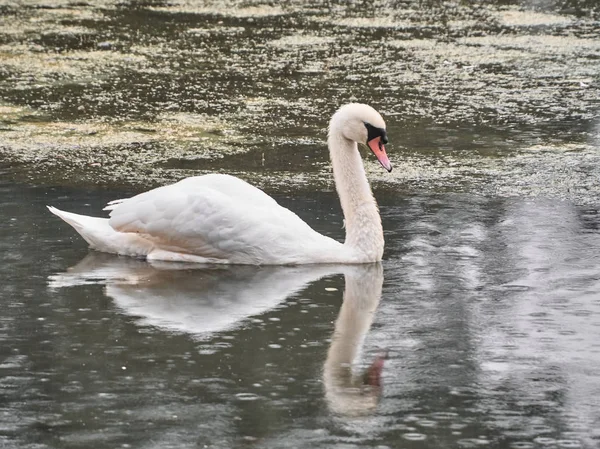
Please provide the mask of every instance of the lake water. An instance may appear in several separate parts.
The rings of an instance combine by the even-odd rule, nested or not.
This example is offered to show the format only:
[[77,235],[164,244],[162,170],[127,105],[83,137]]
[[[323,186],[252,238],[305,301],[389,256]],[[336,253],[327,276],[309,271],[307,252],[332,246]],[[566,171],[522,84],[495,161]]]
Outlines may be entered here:
[[[377,1],[288,2],[280,5],[262,2],[124,1],[8,0],[0,4],[0,445],[9,448],[405,448],[597,448],[600,444],[600,114],[600,8],[594,0],[469,2]],[[387,122],[393,173],[385,173],[369,154],[364,160],[380,206],[386,238],[384,262],[360,267],[205,267],[146,262],[91,252],[73,230],[47,211],[46,205],[97,216],[106,203],[192,174],[231,172],[262,187],[322,233],[343,240],[342,214],[332,184],[324,139],[330,113],[347,101],[366,101],[381,111]]]
[[[69,227],[47,212],[44,204],[58,204],[67,209],[90,212],[123,192],[30,187],[5,183],[0,189],[2,209],[0,264],[2,300],[0,386],[2,394],[0,440],[6,447],[353,447],[596,447],[600,437],[600,297],[599,290],[600,216],[597,210],[559,201],[480,198],[468,195],[381,196],[381,207],[387,243],[384,263],[359,267],[192,267],[168,264],[150,265],[141,261],[90,252]],[[279,198],[324,232],[339,238],[342,232],[334,194]]]

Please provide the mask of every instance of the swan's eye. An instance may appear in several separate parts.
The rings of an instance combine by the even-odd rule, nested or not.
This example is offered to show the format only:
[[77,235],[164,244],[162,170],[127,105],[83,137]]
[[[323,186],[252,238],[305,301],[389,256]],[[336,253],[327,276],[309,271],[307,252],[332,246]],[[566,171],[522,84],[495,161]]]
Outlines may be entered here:
[[367,142],[368,142],[375,138],[380,137],[381,137],[381,142],[385,144],[389,143],[388,142],[387,134],[385,129],[377,127],[375,127],[368,123],[365,123],[365,127],[367,128],[368,133]]

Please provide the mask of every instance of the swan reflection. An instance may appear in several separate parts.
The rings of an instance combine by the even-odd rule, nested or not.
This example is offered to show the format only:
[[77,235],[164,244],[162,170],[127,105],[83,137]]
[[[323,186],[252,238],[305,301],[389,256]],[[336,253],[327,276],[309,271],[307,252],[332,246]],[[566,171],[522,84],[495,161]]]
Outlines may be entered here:
[[214,333],[230,330],[240,326],[248,317],[261,315],[320,278],[341,273],[345,275],[344,300],[337,319],[331,344],[324,364],[323,377],[327,402],[334,413],[349,415],[363,414],[373,411],[378,402],[381,391],[380,379],[384,356],[378,355],[364,373],[355,367],[381,297],[383,278],[382,264],[355,265],[308,265],[292,267],[214,266],[145,261],[93,252],[66,272],[49,277],[49,287],[54,289],[89,284],[103,284],[106,293],[123,313],[137,317],[140,324],[154,326],[168,331],[186,333],[196,338],[208,338]]
[[229,266],[198,265],[163,262],[150,262],[94,252],[89,254],[79,263],[66,272],[50,276],[49,283],[50,288],[57,288],[88,284],[104,284],[106,293],[124,313],[141,318],[139,323],[177,332],[187,333],[197,337],[207,337],[211,334],[236,328],[248,317],[260,315],[273,308],[314,281],[340,272],[340,267],[324,265],[285,267]]
[[344,300],[335,324],[335,329],[324,367],[323,375],[327,402],[332,412],[345,415],[359,415],[372,412],[378,404],[381,393],[381,375],[385,354],[378,355],[367,370],[363,372],[355,366],[360,356],[364,341],[372,323],[382,293],[383,273],[381,264],[373,264],[345,268],[345,285]]

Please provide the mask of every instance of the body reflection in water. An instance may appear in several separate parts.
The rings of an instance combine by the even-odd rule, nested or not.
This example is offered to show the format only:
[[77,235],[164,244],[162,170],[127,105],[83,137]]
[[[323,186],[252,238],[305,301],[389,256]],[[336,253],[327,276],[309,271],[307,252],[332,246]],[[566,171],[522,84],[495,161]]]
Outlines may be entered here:
[[384,355],[378,355],[366,371],[362,371],[354,366],[360,355],[363,344],[372,322],[382,294],[383,272],[381,264],[364,265],[345,268],[345,285],[344,300],[335,324],[335,329],[324,367],[323,375],[327,401],[331,411],[338,414],[349,415],[359,415],[372,412],[378,404],[381,393],[381,371],[383,367]]
[[140,324],[150,325],[177,332],[188,333],[196,337],[209,337],[212,333],[234,329],[249,317],[259,315],[273,308],[310,283],[326,276],[340,273],[344,268],[333,265],[315,265],[288,267],[227,266],[197,265],[155,261],[151,263],[144,261],[95,252],[91,252],[79,263],[64,273],[51,276],[48,283],[52,289],[94,283],[105,284],[106,295],[114,300],[116,305],[126,314],[141,318]]
[[334,334],[324,366],[323,376],[327,402],[333,412],[346,415],[357,415],[372,412],[380,399],[380,379],[384,356],[378,356],[364,373],[353,366],[359,355],[381,297],[383,278],[383,269],[380,263],[353,266],[337,265],[319,265],[291,267],[213,266],[144,261],[93,252],[67,271],[50,277],[49,286],[54,289],[93,283],[105,284],[106,293],[124,313],[140,318],[140,324],[155,326],[170,331],[186,333],[198,338],[208,338],[214,333],[229,330],[241,325],[248,317],[259,315],[273,308],[312,282],[329,275],[344,273],[345,279],[344,299],[335,326]]

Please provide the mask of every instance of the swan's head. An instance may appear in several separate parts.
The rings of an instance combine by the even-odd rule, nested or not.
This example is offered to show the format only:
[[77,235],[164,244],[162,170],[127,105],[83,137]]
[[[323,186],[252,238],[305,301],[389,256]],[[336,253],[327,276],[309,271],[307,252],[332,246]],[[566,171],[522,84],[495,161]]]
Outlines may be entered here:
[[343,106],[335,113],[330,122],[330,135],[334,130],[347,139],[360,143],[366,144],[375,155],[382,166],[389,172],[393,169],[389,160],[384,146],[388,141],[385,122],[379,113],[369,105],[357,103],[351,103]]

